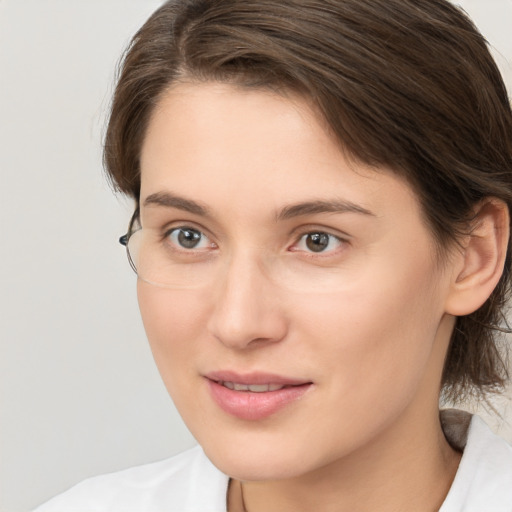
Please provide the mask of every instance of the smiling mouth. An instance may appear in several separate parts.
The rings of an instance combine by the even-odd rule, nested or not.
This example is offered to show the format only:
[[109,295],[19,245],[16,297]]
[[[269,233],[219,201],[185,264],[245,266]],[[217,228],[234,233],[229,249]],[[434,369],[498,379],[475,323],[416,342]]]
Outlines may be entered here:
[[[313,382],[300,382],[267,375],[261,375],[240,377],[240,380],[246,380],[242,383],[231,380],[224,380],[228,375],[221,377],[217,375],[213,379],[211,374],[207,379],[211,398],[224,412],[243,420],[255,421],[262,420],[275,414],[295,402],[299,401],[313,386]],[[274,382],[280,379],[284,382]]]
[[258,393],[262,393],[280,390],[286,388],[295,387],[291,385],[269,384],[243,384],[234,382],[226,381],[215,381],[219,384],[231,390],[237,391]]

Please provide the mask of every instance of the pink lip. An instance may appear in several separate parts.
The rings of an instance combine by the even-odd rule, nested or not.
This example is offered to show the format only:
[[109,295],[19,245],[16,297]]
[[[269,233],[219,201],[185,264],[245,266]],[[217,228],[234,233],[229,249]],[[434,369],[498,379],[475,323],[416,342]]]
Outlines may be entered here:
[[253,384],[258,385],[269,384],[273,384],[287,386],[294,386],[309,383],[309,381],[294,379],[270,373],[255,372],[242,374],[232,371],[215,371],[205,375],[205,377],[211,380],[219,382],[234,382],[247,385]]
[[[271,416],[293,402],[301,398],[312,387],[312,382],[297,380],[273,374],[261,373],[240,374],[229,371],[213,372],[205,375],[210,392],[215,403],[225,412],[240,419],[256,421]],[[252,384],[257,385],[272,384],[288,386],[278,390],[263,392],[237,391],[229,389],[222,385],[222,382],[231,382],[248,385]]]

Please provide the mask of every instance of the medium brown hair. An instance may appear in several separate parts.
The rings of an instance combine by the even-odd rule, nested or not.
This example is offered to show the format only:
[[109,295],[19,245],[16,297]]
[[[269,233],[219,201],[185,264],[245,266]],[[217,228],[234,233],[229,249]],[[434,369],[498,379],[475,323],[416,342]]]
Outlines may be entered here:
[[[512,205],[512,115],[506,89],[485,40],[462,10],[442,0],[173,0],[159,8],[133,38],[122,63],[106,135],[104,158],[107,172],[117,189],[133,197],[138,205],[140,190],[140,150],[151,113],[166,89],[178,81],[221,81],[249,87],[298,92],[313,103],[344,150],[354,158],[373,166],[390,168],[409,182],[417,195],[438,246],[444,249],[464,231],[475,205],[485,197],[496,197]],[[442,383],[444,396],[453,402],[502,389],[509,374],[499,347],[499,333],[506,325],[503,312],[510,288],[511,255],[509,246],[502,278],[487,302],[473,314],[457,318],[445,364]]]

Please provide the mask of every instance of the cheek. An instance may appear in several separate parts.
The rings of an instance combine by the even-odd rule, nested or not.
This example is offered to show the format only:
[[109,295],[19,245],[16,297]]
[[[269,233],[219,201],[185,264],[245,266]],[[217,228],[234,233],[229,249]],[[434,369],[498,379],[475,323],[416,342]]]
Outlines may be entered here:
[[177,381],[182,374],[189,365],[183,364],[191,361],[205,323],[206,313],[203,307],[204,303],[198,295],[197,291],[183,290],[176,291],[159,288],[139,280],[137,287],[138,301],[145,330],[156,363],[164,382],[170,391],[173,381]]
[[335,294],[310,298],[294,305],[296,317],[302,321],[300,329],[306,334],[306,339],[315,340],[316,346],[311,347],[321,359],[317,362],[323,367],[329,369],[325,374],[333,376],[332,385],[347,392],[345,400],[356,399],[375,403],[375,397],[384,394],[397,397],[403,395],[407,390],[412,393],[426,371],[442,315],[441,298],[433,285],[433,270],[427,262],[413,266],[402,265],[400,274],[379,268],[379,272],[368,273]]

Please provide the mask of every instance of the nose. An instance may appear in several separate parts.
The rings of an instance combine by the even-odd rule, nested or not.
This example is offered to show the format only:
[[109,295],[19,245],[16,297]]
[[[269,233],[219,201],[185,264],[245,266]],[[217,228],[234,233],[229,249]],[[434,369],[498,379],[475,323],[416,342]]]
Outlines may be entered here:
[[253,258],[241,256],[233,258],[217,286],[217,290],[215,294],[215,304],[208,322],[208,331],[223,344],[232,349],[241,350],[278,342],[285,337],[288,327],[288,323],[279,292],[273,284],[266,276],[261,265]]

